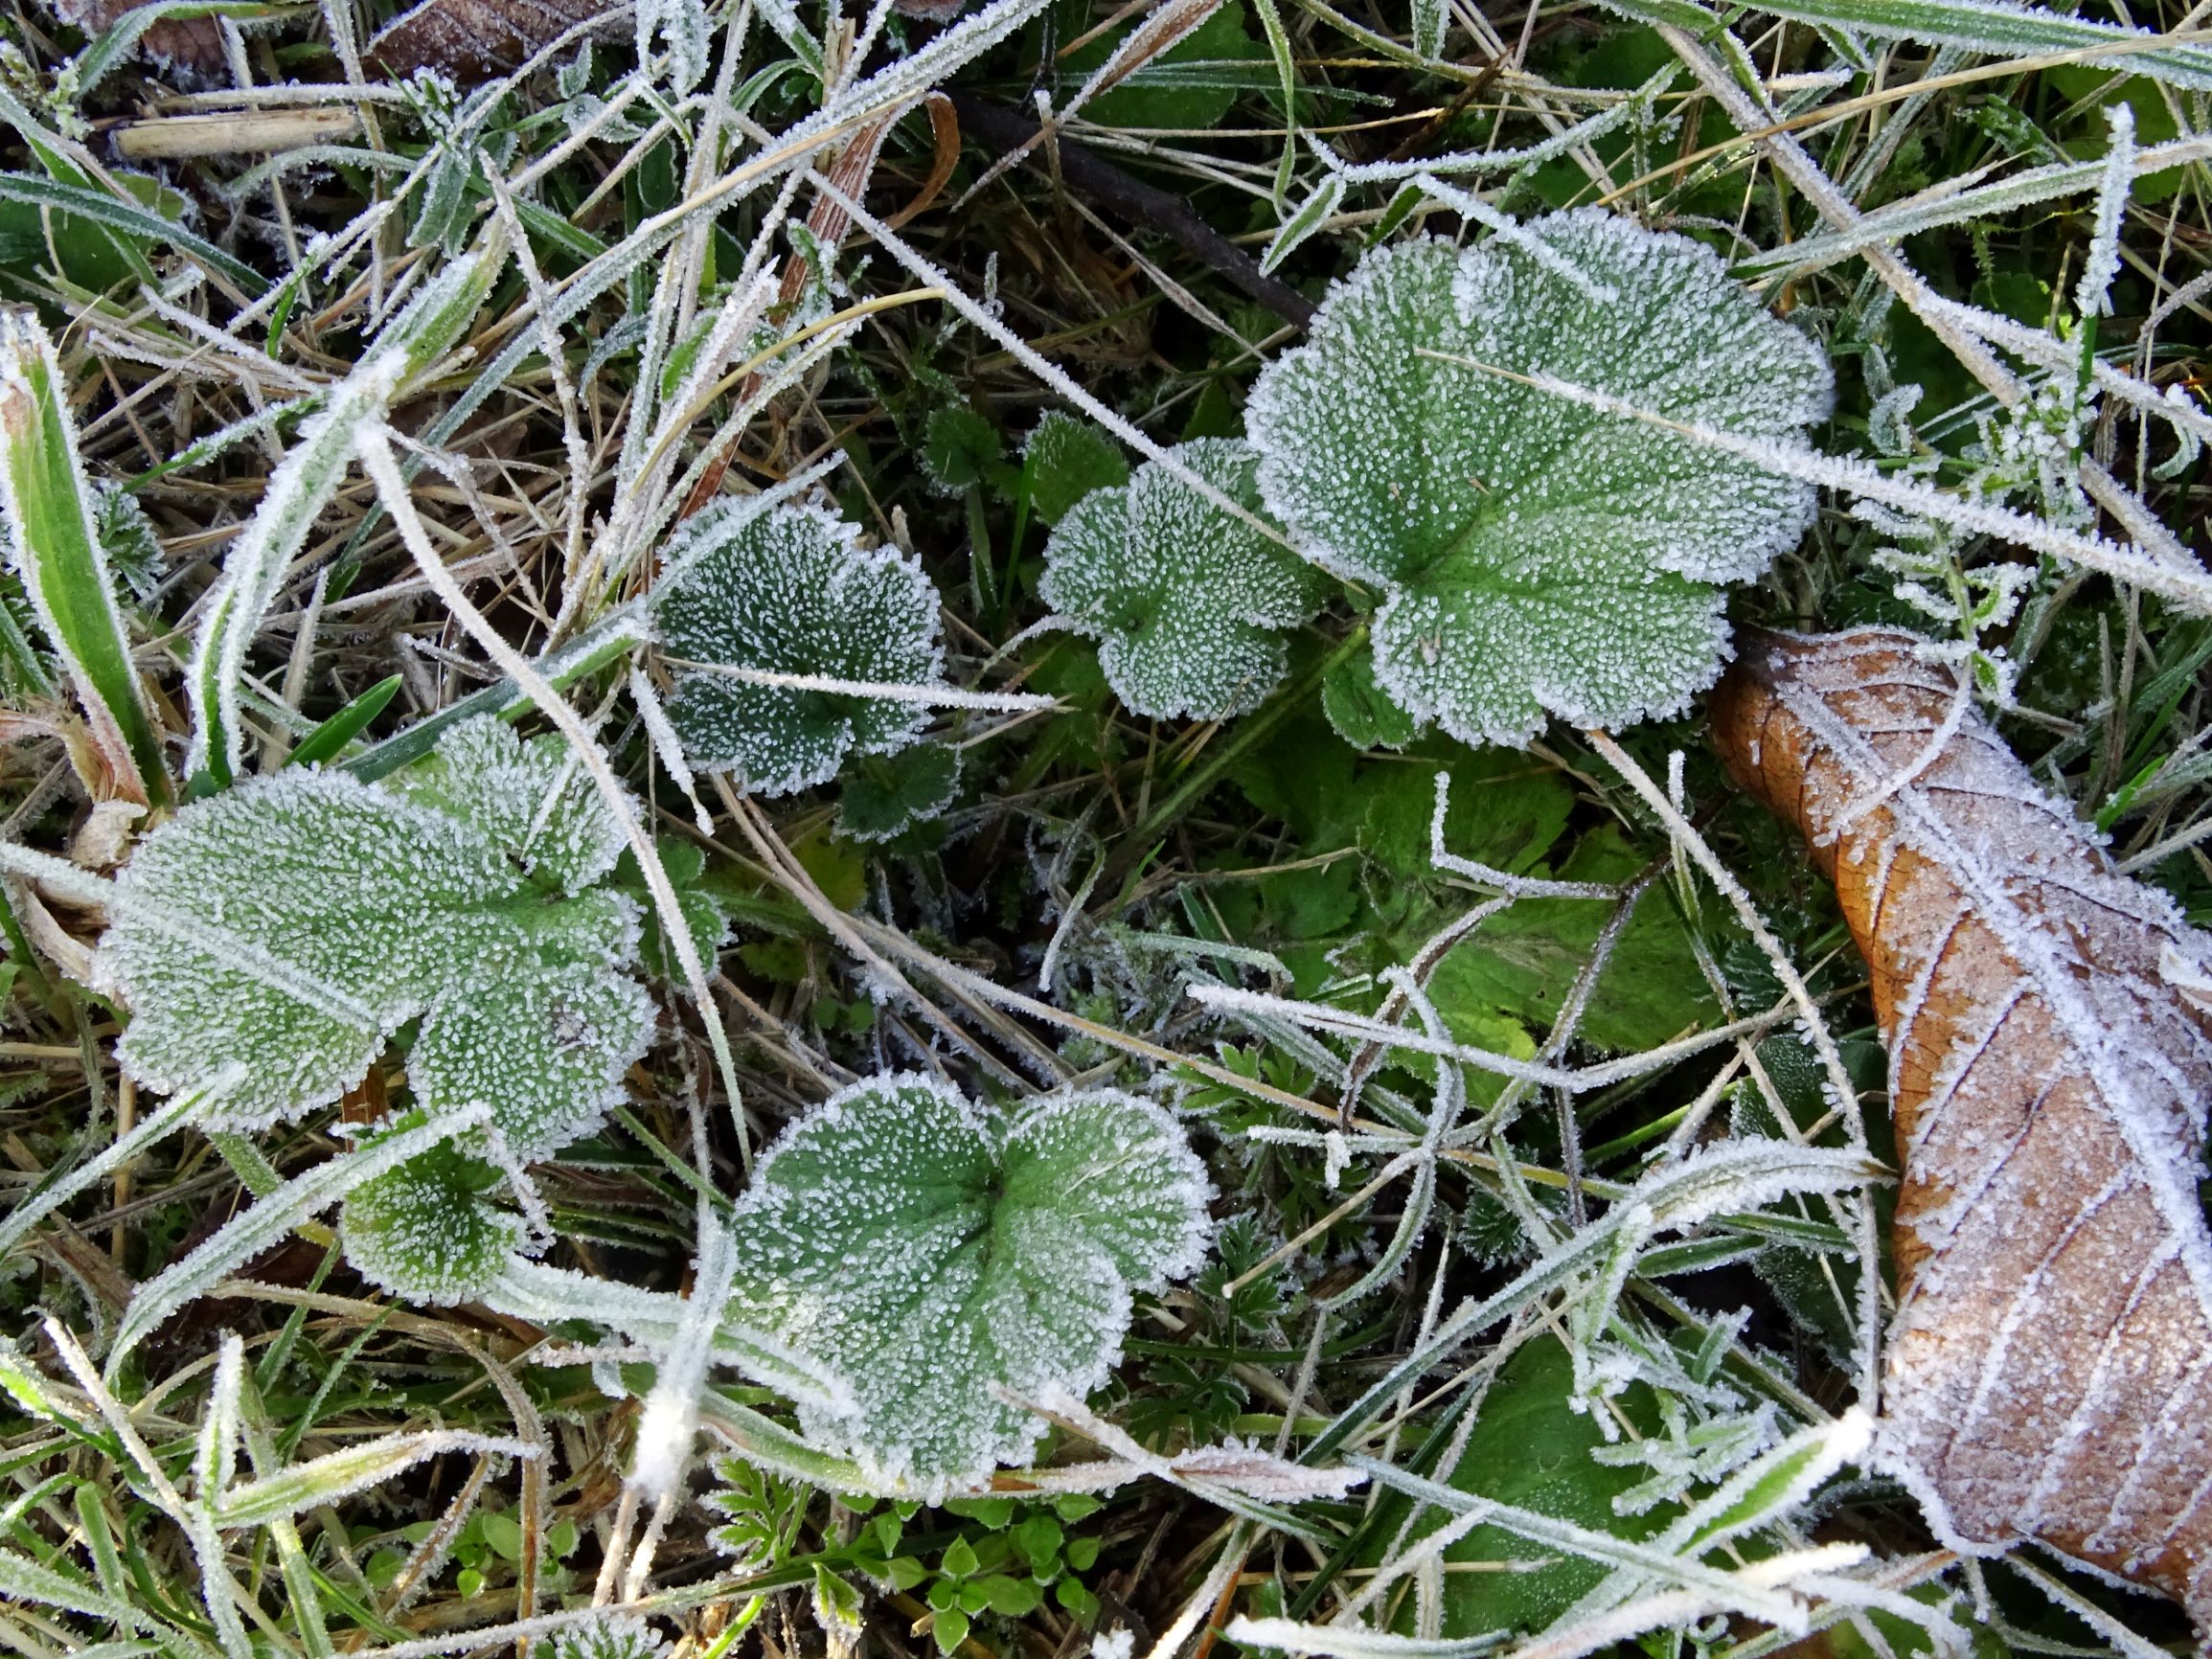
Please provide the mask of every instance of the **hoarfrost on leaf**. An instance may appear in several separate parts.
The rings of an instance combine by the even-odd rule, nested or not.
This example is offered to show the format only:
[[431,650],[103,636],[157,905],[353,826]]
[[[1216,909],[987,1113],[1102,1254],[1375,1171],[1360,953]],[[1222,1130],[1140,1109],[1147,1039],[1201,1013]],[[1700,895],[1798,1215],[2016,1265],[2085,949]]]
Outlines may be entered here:
[[929,688],[942,673],[937,590],[911,557],[895,548],[861,549],[858,529],[815,507],[782,506],[765,512],[735,501],[704,511],[687,523],[665,549],[671,574],[658,598],[663,648],[677,667],[669,716],[693,765],[706,771],[739,771],[755,793],[778,796],[831,780],[850,753],[890,754],[913,742],[927,718],[926,698],[900,699],[774,682],[776,676]]
[[490,1205],[485,1196],[500,1178],[496,1169],[445,1143],[365,1182],[347,1196],[341,1214],[341,1233],[348,1261],[371,1284],[411,1302],[442,1306],[473,1300],[490,1288],[503,1264],[525,1241],[522,1218]]
[[800,1420],[810,1434],[848,1450],[873,1480],[938,1495],[1027,1455],[1044,1427],[1034,1416],[992,1397],[993,1384],[1028,1399],[1059,1386],[1081,1396],[1106,1380],[1130,1316],[1132,1292],[1153,1289],[1198,1265],[1209,1235],[1207,1178],[1176,1122],[1159,1106],[1115,1091],[1049,1095],[1006,1119],[987,1114],[955,1090],[919,1074],[896,1074],[857,1082],[787,1129],[766,1153],[733,1224],[739,1260],[731,1316],[779,1335],[849,1379],[860,1405],[857,1421],[825,1420],[803,1405]]
[[627,973],[637,955],[637,912],[627,897],[582,884],[610,866],[618,831],[585,779],[566,773],[563,742],[544,738],[527,745],[495,719],[459,725],[419,777],[367,784],[341,773],[291,769],[189,807],[144,840],[117,882],[113,920],[94,958],[97,979],[133,1011],[118,1057],[134,1079],[166,1093],[202,1085],[234,1058],[249,1069],[224,1103],[225,1124],[252,1127],[326,1106],[357,1082],[402,1024],[422,1019],[409,1071],[418,1101],[436,1113],[483,1102],[514,1155],[527,1162],[568,1143],[599,1121],[650,1032],[651,1002]]
[[[1100,664],[1119,698],[1132,713],[1151,717],[1223,718],[1254,708],[1280,680],[1287,663],[1283,631],[1309,619],[1320,600],[1317,573],[1288,548],[1201,496],[1166,466],[1149,461],[1122,487],[1092,490],[1069,509],[1048,542],[1040,596],[1079,629],[1101,641]],[[1199,438],[1171,452],[1182,466],[1256,513],[1260,505],[1253,449],[1239,441]]]
[[1551,716],[1609,727],[1676,711],[1716,677],[1726,648],[1721,582],[1751,578],[1802,534],[1813,516],[1813,489],[1637,421],[1587,408],[1512,376],[1544,375],[1628,401],[1649,414],[1789,443],[1829,408],[1831,374],[1813,343],[1767,314],[1700,244],[1590,209],[1535,219],[1517,236],[1464,250],[1428,239],[1373,252],[1322,306],[1307,343],[1262,375],[1247,409],[1262,497],[1310,555],[1336,573],[1385,590],[1373,628],[1377,682],[1409,714],[1470,742],[1526,743]]

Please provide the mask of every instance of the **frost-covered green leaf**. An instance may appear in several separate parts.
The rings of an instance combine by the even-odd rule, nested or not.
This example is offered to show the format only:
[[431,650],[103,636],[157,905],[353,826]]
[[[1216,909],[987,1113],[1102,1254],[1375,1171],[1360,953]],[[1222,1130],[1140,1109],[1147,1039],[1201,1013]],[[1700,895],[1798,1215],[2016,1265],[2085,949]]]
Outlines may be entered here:
[[[1068,511],[1048,543],[1040,595],[1078,629],[1101,641],[1100,662],[1117,695],[1133,713],[1153,717],[1224,718],[1255,707],[1281,678],[1287,660],[1283,631],[1307,620],[1317,606],[1321,585],[1317,573],[1279,542],[1200,495],[1166,466],[1148,461],[1123,488],[1093,490]],[[1171,452],[1184,467],[1256,512],[1255,452],[1239,441],[1199,438]]]
[[1717,675],[1726,648],[1721,583],[1751,578],[1804,533],[1814,508],[1809,486],[1470,364],[1595,389],[1653,415],[1789,442],[1828,408],[1831,375],[1813,344],[1765,312],[1702,245],[1591,209],[1544,217],[1470,250],[1423,239],[1373,252],[1323,305],[1308,341],[1261,375],[1247,410],[1264,498],[1307,551],[1334,571],[1385,590],[1373,630],[1377,681],[1409,714],[1470,742],[1526,743],[1549,716],[1612,727],[1676,711]]
[[1128,462],[1114,443],[1097,427],[1056,409],[1045,413],[1023,444],[1023,471],[1034,511],[1048,525],[1058,524],[1075,505],[1093,490],[1125,485],[1130,476]]
[[940,680],[942,666],[936,589],[915,560],[896,548],[861,549],[857,528],[815,508],[783,507],[764,513],[734,502],[691,519],[664,552],[673,574],[658,598],[663,648],[677,666],[669,716],[695,768],[740,772],[756,794],[786,794],[833,778],[848,753],[893,753],[912,741],[926,718],[926,703],[786,681],[927,687]]
[[348,1261],[370,1283],[412,1302],[445,1305],[473,1300],[490,1288],[506,1261],[525,1241],[521,1218],[486,1201],[500,1177],[495,1168],[446,1143],[364,1183],[348,1196],[341,1212],[341,1235]]
[[943,493],[955,495],[983,481],[1003,456],[1003,443],[995,428],[982,415],[958,404],[940,404],[932,408],[925,422],[924,441],[919,453],[924,470],[933,486]]
[[556,1632],[553,1636],[537,1643],[533,1650],[536,1659],[660,1659],[668,1650],[668,1644],[645,1620],[634,1614],[607,1611]]
[[1404,749],[1419,737],[1419,726],[1377,683],[1373,648],[1358,650],[1331,667],[1322,681],[1322,706],[1331,725],[1347,742],[1359,749]]
[[850,839],[872,842],[889,839],[913,826],[940,816],[957,793],[960,778],[960,752],[943,743],[919,743],[894,756],[865,762],[845,782],[839,805],[838,830]]
[[915,1073],[872,1079],[847,1089],[787,1130],[764,1156],[733,1224],[739,1265],[732,1315],[772,1332],[845,1375],[860,1404],[858,1424],[800,1414],[808,1432],[850,1451],[874,1479],[938,1493],[1027,1454],[1042,1429],[1037,1418],[992,1397],[993,1383],[1029,1398],[1054,1383],[1083,1394],[1102,1383],[1118,1354],[1134,1291],[1152,1289],[1197,1267],[1208,1238],[1208,1181],[1175,1121],[1156,1105],[1114,1091],[1052,1095],[1005,1119],[987,1114],[950,1087]]
[[200,1085],[234,1057],[249,1070],[225,1102],[224,1123],[261,1125],[328,1104],[354,1083],[405,1021],[422,1019],[409,1069],[418,1099],[437,1112],[483,1102],[516,1156],[536,1158],[583,1133],[604,1112],[650,1031],[650,1002],[627,974],[638,945],[635,907],[622,895],[583,885],[611,867],[619,835],[588,780],[569,771],[558,738],[526,744],[495,720],[459,726],[421,777],[368,785],[341,773],[290,770],[190,807],[145,839],[118,882],[114,920],[95,957],[96,973],[133,1011],[118,1054],[133,1078],[164,1092]]

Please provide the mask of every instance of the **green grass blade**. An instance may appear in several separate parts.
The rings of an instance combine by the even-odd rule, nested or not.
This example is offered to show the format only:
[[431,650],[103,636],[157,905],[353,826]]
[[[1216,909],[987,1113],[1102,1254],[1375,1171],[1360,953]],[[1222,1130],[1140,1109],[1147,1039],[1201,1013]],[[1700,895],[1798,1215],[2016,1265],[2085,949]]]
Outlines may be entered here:
[[397,673],[364,691],[300,741],[286,757],[286,765],[315,764],[334,759],[351,740],[382,712],[399,690],[402,678]]
[[33,312],[19,311],[0,316],[0,517],[5,519],[13,562],[39,622],[67,667],[73,687],[96,730],[110,730],[121,738],[145,799],[158,806],[171,794],[161,742],[132,665],[128,636],[96,528],[93,495],[63,395],[61,374],[52,341]]
[[240,21],[272,19],[299,13],[306,8],[271,4],[266,0],[157,0],[126,12],[74,60],[77,95],[81,98],[130,54],[147,30],[159,21],[206,17],[227,17]]
[[2110,54],[2101,59],[2101,66],[2193,89],[2212,88],[2212,48],[2191,44],[2160,45],[2155,34],[2030,7],[1962,0],[1760,0],[1757,10],[1790,20],[1884,38],[1949,44],[1997,57],[2022,57],[2087,50]]
[[168,243],[248,295],[257,298],[271,286],[267,280],[237,259],[156,213],[103,192],[18,172],[0,172],[0,199],[58,210],[140,240]]

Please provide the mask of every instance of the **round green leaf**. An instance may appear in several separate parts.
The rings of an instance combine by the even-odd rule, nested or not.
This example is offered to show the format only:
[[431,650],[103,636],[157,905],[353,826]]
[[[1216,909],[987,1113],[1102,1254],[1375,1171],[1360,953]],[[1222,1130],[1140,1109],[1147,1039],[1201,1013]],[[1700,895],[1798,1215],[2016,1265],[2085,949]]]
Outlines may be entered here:
[[871,684],[931,685],[941,677],[937,591],[917,562],[897,548],[860,549],[858,528],[816,508],[781,507],[766,512],[731,501],[689,520],[665,550],[672,574],[657,598],[664,650],[679,664],[668,715],[693,765],[706,771],[737,771],[759,795],[789,793],[833,778],[849,752],[889,754],[911,743],[928,717],[924,703],[760,682],[726,670],[736,670]]
[[521,1218],[486,1203],[483,1195],[499,1180],[496,1170],[445,1143],[360,1185],[346,1197],[340,1214],[340,1232],[348,1261],[371,1284],[411,1302],[442,1306],[467,1302],[483,1294],[525,1238]]
[[1376,251],[1326,300],[1305,344],[1261,375],[1246,412],[1264,499],[1323,565],[1386,593],[1373,631],[1377,683],[1407,713],[1471,742],[1526,743],[1550,716],[1610,727],[1676,712],[1719,674],[1727,641],[1719,583],[1751,578],[1802,535],[1814,511],[1813,489],[1632,418],[1592,409],[1514,376],[1546,376],[1621,399],[1651,415],[1788,443],[1828,409],[1832,378],[1816,346],[1760,307],[1702,245],[1592,209],[1548,216],[1470,250],[1424,239]]
[[785,1132],[764,1157],[733,1226],[740,1260],[732,1317],[776,1335],[848,1378],[861,1409],[856,1422],[801,1417],[809,1432],[848,1451],[873,1478],[936,1498],[1028,1453],[1043,1429],[1037,1417],[992,1397],[994,1383],[1027,1398],[1054,1384],[1085,1393],[1106,1378],[1129,1318],[1131,1296],[1193,1270],[1209,1236],[1207,1181],[1176,1121],[1155,1104],[1114,1092],[1047,1096],[1008,1120],[987,1115],[954,1089],[919,1074],[874,1078],[845,1090]]
[[235,1059],[249,1073],[224,1102],[221,1125],[251,1127],[330,1104],[360,1079],[402,1023],[423,1021],[409,1068],[418,1100],[435,1113],[483,1102],[517,1156],[540,1157],[596,1124],[650,1032],[651,1003],[628,974],[637,951],[636,907],[607,891],[570,892],[609,869],[620,828],[558,738],[525,743],[493,718],[457,725],[422,768],[372,785],[342,773],[292,768],[186,807],[142,842],[118,881],[113,920],[95,955],[97,978],[132,1011],[118,1057],[135,1080],[165,1093],[203,1085]]
[[[1080,631],[1101,640],[1100,663],[1117,695],[1131,712],[1151,717],[1223,718],[1255,707],[1282,677],[1287,658],[1283,632],[1311,617],[1320,598],[1317,574],[1288,548],[1199,494],[1166,466],[1149,461],[1122,487],[1092,490],[1069,509],[1048,542],[1040,595]],[[1174,459],[1227,496],[1258,513],[1254,451],[1239,441],[1202,438],[1175,446]]]

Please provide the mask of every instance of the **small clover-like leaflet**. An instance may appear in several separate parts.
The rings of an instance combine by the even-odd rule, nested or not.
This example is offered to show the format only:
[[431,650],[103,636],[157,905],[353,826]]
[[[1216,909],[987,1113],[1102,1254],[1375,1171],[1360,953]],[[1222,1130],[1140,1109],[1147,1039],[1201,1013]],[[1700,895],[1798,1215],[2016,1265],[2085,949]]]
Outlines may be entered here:
[[611,815],[555,738],[525,744],[496,720],[459,725],[422,770],[371,785],[340,773],[290,769],[187,807],[143,841],[118,881],[113,921],[95,954],[96,977],[133,1012],[117,1053],[130,1077],[164,1093],[201,1085],[235,1058],[248,1069],[223,1106],[226,1125],[252,1127],[326,1106],[357,1082],[401,1026],[421,1020],[407,1061],[415,1098],[434,1114],[482,1102],[515,1158],[543,1157],[598,1123],[650,1035],[651,1003],[628,973],[637,952],[636,907],[601,885],[622,844]]
[[[1077,628],[1101,640],[1100,663],[1118,696],[1133,713],[1152,717],[1224,718],[1255,707],[1282,677],[1287,658],[1283,632],[1311,617],[1319,602],[1320,578],[1296,553],[1201,495],[1167,467],[1149,461],[1122,487],[1093,489],[1068,510],[1048,542],[1041,595]],[[1180,465],[1258,515],[1254,451],[1239,441],[1200,438],[1172,451]]]
[[1132,1292],[1153,1289],[1198,1265],[1209,1235],[1207,1178],[1176,1122],[1155,1104],[1109,1091],[1050,1095],[1004,1120],[988,1114],[952,1088],[915,1073],[855,1083],[787,1129],[764,1157],[733,1224],[739,1261],[731,1315],[778,1336],[848,1378],[859,1405],[858,1422],[800,1411],[809,1435],[847,1449],[872,1480],[938,1495],[1027,1454],[1043,1429],[1037,1418],[993,1397],[993,1384],[1031,1399],[1055,1384],[1082,1394],[1105,1381],[1129,1320]]
[[1320,563],[1386,594],[1373,625],[1377,683],[1408,713],[1471,742],[1526,743],[1549,715],[1608,727],[1677,711],[1719,673],[1727,640],[1719,583],[1751,578],[1804,533],[1814,511],[1811,487],[1528,383],[1541,375],[1616,398],[1647,414],[1789,443],[1829,408],[1831,375],[1815,345],[1762,309],[1705,247],[1592,209],[1552,216],[1470,250],[1423,239],[1373,252],[1322,306],[1306,345],[1281,357],[1257,382],[1246,415],[1264,499]]
[[736,501],[710,509],[686,524],[665,550],[672,574],[657,598],[663,648],[677,667],[668,715],[693,766],[705,771],[739,771],[754,793],[786,794],[832,779],[850,753],[890,754],[912,742],[928,717],[926,697],[899,698],[824,688],[818,682],[930,688],[942,679],[937,590],[914,559],[896,548],[861,549],[858,529],[819,509],[786,506],[764,512]]

